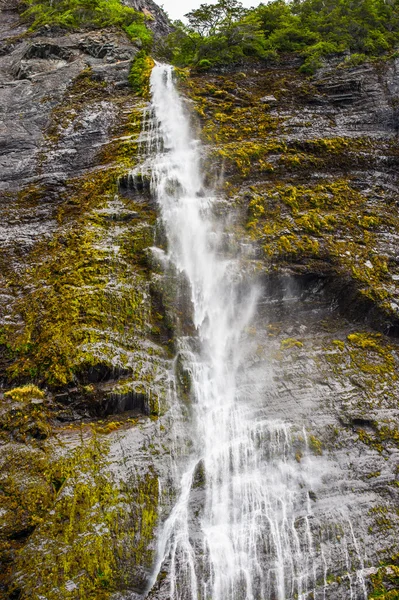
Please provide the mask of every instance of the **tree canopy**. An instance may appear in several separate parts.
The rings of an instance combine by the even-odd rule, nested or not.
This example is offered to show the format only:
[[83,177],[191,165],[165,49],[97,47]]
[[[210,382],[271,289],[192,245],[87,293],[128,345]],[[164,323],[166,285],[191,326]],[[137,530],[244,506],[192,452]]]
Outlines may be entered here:
[[216,4],[211,5],[205,4],[201,4],[199,8],[190,12],[185,15],[188,20],[190,29],[202,36],[207,35],[214,35],[219,32],[221,28],[231,25],[241,19],[247,11],[243,7],[241,3],[237,0],[221,0]]
[[179,66],[194,65],[200,68],[242,60],[248,57],[264,58],[286,53],[296,53],[304,58],[303,70],[311,72],[320,64],[320,57],[345,51],[349,56],[349,60],[359,61],[395,50],[399,43],[399,0],[275,0],[252,9],[245,9],[239,0],[220,0],[213,5],[203,4],[186,15],[188,23],[175,22],[176,29],[169,37],[164,46],[167,58]]

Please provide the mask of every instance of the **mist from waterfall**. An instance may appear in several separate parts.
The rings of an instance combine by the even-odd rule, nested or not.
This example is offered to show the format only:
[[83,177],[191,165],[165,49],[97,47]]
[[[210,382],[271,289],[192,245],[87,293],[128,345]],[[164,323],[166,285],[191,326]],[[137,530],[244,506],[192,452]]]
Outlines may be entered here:
[[[193,136],[185,106],[175,86],[172,66],[157,64],[152,72],[151,83],[152,100],[146,127],[146,151],[151,170],[153,193],[157,200],[167,241],[166,259],[189,283],[196,335],[179,338],[177,343],[186,372],[190,374],[191,430],[192,434],[190,456],[182,465],[179,493],[172,511],[159,533],[157,561],[149,588],[149,593],[162,569],[168,572],[169,600],[278,600],[314,598],[326,599],[327,569],[322,542],[315,540],[312,525],[312,502],[308,491],[317,487],[320,476],[314,466],[315,460],[307,450],[307,434],[305,429],[283,421],[270,419],[263,409],[268,400],[245,376],[250,345],[248,333],[255,318],[260,291],[250,274],[242,270],[238,256],[224,252],[223,219],[214,219],[216,195],[206,187],[201,171],[201,146]],[[349,593],[351,598],[367,598],[362,582]],[[299,462],[295,443],[303,445],[303,456]],[[193,510],[192,494],[198,497]]]

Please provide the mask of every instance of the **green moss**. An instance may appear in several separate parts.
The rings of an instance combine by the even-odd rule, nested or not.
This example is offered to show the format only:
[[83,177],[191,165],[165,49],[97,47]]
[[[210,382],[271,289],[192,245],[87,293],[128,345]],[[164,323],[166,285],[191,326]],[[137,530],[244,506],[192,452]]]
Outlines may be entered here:
[[55,495],[53,486],[47,475],[48,463],[48,458],[42,447],[33,447],[27,444],[4,445],[0,452],[0,511],[2,515],[2,526],[0,532],[0,562],[3,566],[0,570],[0,584],[2,590],[8,589],[16,555],[26,542],[27,538],[44,519],[54,500]]
[[29,401],[33,399],[43,399],[45,396],[44,392],[34,385],[26,385],[26,386],[15,388],[4,393],[4,398],[10,398],[14,401],[19,402],[25,402]]
[[[43,379],[51,385],[64,385],[73,378],[73,365],[76,360],[79,343],[79,325],[85,313],[101,315],[98,310],[104,284],[101,271],[105,265],[99,252],[93,253],[94,234],[90,232],[79,233],[73,231],[53,240],[49,249],[49,258],[31,273],[32,280],[40,284],[30,298],[23,298],[16,308],[25,322],[24,330],[16,335],[11,346],[17,359],[9,371],[11,377],[29,377]],[[85,287],[90,281],[93,294],[85,292]]]
[[[117,191],[117,185],[118,175],[122,173],[118,165],[88,172],[85,176],[72,179],[66,182],[67,187],[66,200],[58,209],[57,220],[60,224],[69,223],[72,218],[78,219],[81,225],[89,212],[96,208],[101,208],[105,206],[107,202]],[[40,254],[42,247],[36,252]]]
[[[65,386],[97,365],[108,371],[132,369],[129,363],[129,353],[139,351],[143,338],[154,337],[153,326],[157,318],[152,319],[146,249],[153,244],[154,212],[144,203],[137,204],[120,196],[118,207],[121,216],[113,215],[112,203],[118,191],[118,177],[131,170],[137,155],[137,138],[141,130],[142,115],[141,106],[136,106],[119,124],[112,142],[98,153],[98,161],[106,166],[66,182],[65,199],[59,206],[57,216],[60,229],[51,242],[41,242],[32,251],[27,262],[30,266],[22,276],[10,273],[9,287],[18,299],[14,306],[14,321],[22,322],[23,326],[10,326],[5,328],[2,337],[11,365],[8,370],[9,379],[43,383],[56,387]],[[87,93],[90,98],[96,93],[97,83],[92,87],[91,70],[87,69],[72,84],[72,104]],[[150,376],[148,371],[145,377],[148,385]],[[140,373],[135,371],[135,375],[141,380]]]
[[251,76],[248,82],[243,79],[231,86],[232,82],[225,76],[197,76],[184,83],[184,89],[194,101],[197,111],[203,120],[202,135],[207,142],[216,146],[212,153],[213,160],[223,161],[223,165],[230,177],[241,179],[257,177],[263,173],[278,175],[285,175],[288,169],[295,172],[301,172],[319,167],[336,167],[340,165],[346,170],[352,164],[358,165],[364,154],[372,149],[369,140],[338,137],[320,138],[303,141],[287,141],[283,138],[287,128],[283,118],[270,113],[270,108],[260,100],[265,93],[265,89],[279,99],[282,95],[281,88],[285,88],[289,79],[294,80],[297,88],[301,79],[297,73],[290,71],[287,78],[279,79],[270,72],[256,78]]
[[232,143],[226,144],[216,150],[215,155],[228,161],[226,166],[232,165],[241,177],[245,178],[256,170],[263,173],[273,172],[275,167],[266,159],[272,151],[277,148],[274,142],[267,144],[258,144],[254,142],[241,142],[240,144]]
[[380,567],[376,574],[371,575],[371,581],[373,589],[369,595],[370,600],[397,600],[399,597],[399,556],[397,555],[391,557],[390,561]]
[[327,138],[317,138],[296,143],[299,148],[318,156],[347,154],[348,151],[363,150],[367,147],[369,143],[367,140],[360,138],[352,139],[354,138],[334,137],[329,137]]
[[51,431],[50,420],[50,415],[45,401],[44,403],[45,394],[33,384],[13,389],[4,394],[4,402],[2,403],[0,417],[0,435],[8,442],[10,437],[16,441],[25,442],[30,439],[42,440],[48,437]]
[[[275,138],[276,132],[282,123],[282,119],[270,114],[259,100],[264,93],[264,89],[256,89],[247,90],[245,83],[239,86],[226,76],[208,76],[185,79],[182,84],[185,92],[194,100],[197,111],[204,119],[202,134],[206,141],[222,147],[223,143],[232,145],[225,148],[224,156],[232,155],[234,161],[234,153],[240,150],[239,143],[244,142],[251,153],[249,140],[253,140],[257,146],[263,145],[262,142],[267,138],[274,135],[274,145],[281,150],[285,147],[285,143]],[[263,154],[268,153],[262,149]]]
[[395,361],[391,351],[387,345],[382,343],[383,337],[377,334],[361,333],[354,333],[347,336],[349,344],[349,353],[352,363],[363,372],[383,376],[387,373],[396,380],[395,371]]
[[[358,410],[366,416],[373,407],[396,406],[397,358],[395,346],[387,341],[382,335],[368,332],[353,332],[347,336],[345,342],[341,340],[334,340],[324,348],[325,357],[334,373],[334,377],[339,377],[343,382],[347,380],[352,385],[356,385],[358,397],[357,406]],[[372,445],[374,439],[378,437],[378,450],[382,451],[380,430],[383,424],[374,423],[375,432],[371,432],[362,430],[358,432],[361,440]]]
[[22,208],[31,207],[36,207],[44,198],[46,194],[46,188],[43,186],[39,186],[34,184],[30,184],[19,191],[17,199],[17,206]]
[[396,422],[384,424],[374,422],[373,425],[374,430],[372,434],[362,429],[358,431],[359,440],[380,453],[383,453],[388,447],[393,446],[399,447],[399,430]]
[[374,527],[378,528],[381,531],[388,532],[393,529],[397,527],[397,519],[396,515],[391,513],[387,506],[375,506],[369,510],[369,514],[374,517]]
[[[276,248],[279,255],[283,257],[319,256],[319,245],[318,241],[313,239],[306,235],[301,237],[294,235],[282,235],[277,240]],[[271,254],[268,245],[264,245],[265,252],[270,256]]]
[[131,67],[129,77],[129,82],[134,92],[140,96],[144,97],[148,97],[149,93],[150,78],[151,72],[154,66],[154,61],[145,51],[141,51],[136,57]]
[[[148,291],[148,277],[139,248],[143,252],[145,247],[152,244],[151,227],[152,214],[140,205],[138,213],[143,220],[147,219],[147,235],[143,237],[143,222],[126,230],[122,244],[129,252],[123,252],[123,260],[114,255],[101,240],[118,224],[107,221],[99,223],[97,213],[93,213],[93,223],[84,219],[79,228],[73,227],[54,237],[51,243],[39,244],[31,258],[34,266],[25,274],[24,285],[34,286],[30,294],[22,297],[14,306],[23,321],[25,325],[21,331],[9,327],[8,338],[14,361],[8,372],[11,378],[30,378],[58,387],[70,382],[81,367],[96,364],[99,355],[90,349],[99,344],[103,345],[102,356],[111,367],[113,363],[112,345],[130,335],[132,340],[141,335],[148,335],[151,328],[150,308],[144,299]],[[82,184],[78,195],[71,200],[73,210],[80,210],[90,204],[101,202],[106,208],[107,202],[105,197],[93,197],[93,192],[102,193],[110,183],[109,174],[101,173],[99,179],[92,175]],[[113,281],[119,282],[116,288]]]
[[300,341],[293,338],[287,338],[281,341],[281,348],[282,350],[294,348],[302,348],[304,344]]
[[101,421],[99,421],[92,425],[97,433],[104,435],[107,435],[119,430],[123,425],[123,422],[119,421],[110,421],[103,424]]
[[316,437],[314,435],[310,435],[309,438],[309,447],[314,454],[317,455],[322,455],[323,453],[323,448],[321,440],[320,440]]
[[344,351],[345,349],[345,342],[341,340],[333,340],[332,344],[340,350],[340,351]]
[[366,296],[378,304],[387,313],[391,313],[390,299],[392,292],[389,275],[388,258],[375,250],[376,234],[383,228],[385,232],[388,227],[395,227],[384,213],[372,213],[367,198],[353,187],[349,179],[335,179],[311,186],[284,184],[273,182],[258,185],[251,188],[251,193],[245,196],[249,199],[248,208],[247,229],[252,238],[260,243],[268,260],[273,264],[282,262],[313,261],[312,266],[317,269],[316,258],[324,270],[328,263],[331,270],[337,274],[352,278],[359,293]]
[[337,220],[336,216],[332,214],[324,216],[320,214],[317,210],[309,210],[306,214],[302,215],[296,219],[296,223],[300,228],[309,233],[314,234],[319,234],[323,231],[334,231],[336,226]]
[[[132,576],[137,565],[150,567],[154,555],[149,547],[157,521],[158,485],[156,476],[151,474],[135,478],[128,487],[116,483],[109,474],[107,467],[108,444],[94,435],[87,439],[83,439],[77,448],[48,463],[46,475],[54,490],[50,495],[52,508],[38,523],[34,533],[18,557],[12,589],[20,590],[22,598],[38,599],[44,595],[50,600],[82,598],[104,599],[109,597],[116,588],[120,590]],[[126,571],[127,564],[132,572]]]

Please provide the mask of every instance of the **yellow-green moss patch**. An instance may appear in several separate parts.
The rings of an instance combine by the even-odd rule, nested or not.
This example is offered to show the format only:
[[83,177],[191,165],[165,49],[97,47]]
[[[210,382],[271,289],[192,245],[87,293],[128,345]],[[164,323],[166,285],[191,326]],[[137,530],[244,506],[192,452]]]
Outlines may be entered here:
[[[52,507],[40,521],[29,541],[18,557],[12,589],[21,590],[23,598],[39,599],[44,595],[50,600],[85,598],[105,599],[129,581],[138,565],[150,566],[153,556],[149,546],[157,522],[158,484],[156,476],[151,474],[135,478],[131,488],[114,481],[107,467],[109,446],[107,442],[93,435],[88,438],[82,438],[80,446],[48,462],[47,480],[52,484]],[[131,572],[126,571],[127,564]]]

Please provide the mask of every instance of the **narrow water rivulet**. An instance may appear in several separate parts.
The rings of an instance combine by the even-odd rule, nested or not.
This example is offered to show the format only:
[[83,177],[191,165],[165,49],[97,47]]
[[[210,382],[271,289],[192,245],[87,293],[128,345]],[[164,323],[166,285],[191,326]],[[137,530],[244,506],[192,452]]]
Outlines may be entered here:
[[[189,429],[192,442],[188,460],[182,461],[180,487],[174,507],[159,533],[157,562],[149,589],[150,594],[160,572],[168,571],[169,600],[285,600],[297,598],[325,598],[328,573],[328,556],[324,554],[322,538],[315,539],[317,528],[313,523],[311,491],[316,489],[325,473],[326,463],[322,457],[316,458],[307,451],[307,435],[305,425],[274,418],[267,409],[267,397],[247,376],[247,363],[250,344],[248,333],[255,320],[260,293],[253,276],[242,267],[238,253],[224,253],[223,219],[216,220],[213,215],[216,199],[205,187],[201,170],[201,148],[191,131],[189,118],[174,83],[172,66],[156,65],[151,76],[152,102],[146,129],[148,159],[152,175],[152,189],[158,203],[167,240],[167,259],[187,280],[191,288],[192,318],[196,331],[194,338],[182,336],[178,341],[180,353],[184,358],[186,372],[190,373],[191,424]],[[361,573],[362,561],[357,557],[357,568],[350,564],[356,542],[348,519],[342,515],[341,556],[344,568],[355,573],[349,583],[350,598],[368,598]],[[191,498],[200,480],[203,493],[193,510]],[[301,461],[295,456],[294,440],[301,440],[304,449]]]

